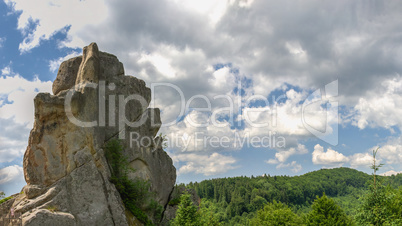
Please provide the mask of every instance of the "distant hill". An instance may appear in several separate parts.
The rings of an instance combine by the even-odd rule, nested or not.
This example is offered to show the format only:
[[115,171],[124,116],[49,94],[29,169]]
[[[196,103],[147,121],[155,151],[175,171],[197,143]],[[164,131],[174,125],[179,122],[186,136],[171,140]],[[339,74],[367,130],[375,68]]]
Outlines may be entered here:
[[[323,169],[316,171],[310,172],[300,176],[270,176],[270,175],[254,177],[241,177],[214,179],[189,184],[185,187],[194,189],[203,201],[216,205],[218,210],[221,212],[219,221],[230,222],[234,222],[240,220],[235,218],[251,216],[268,202],[279,201],[287,204],[296,212],[302,213],[308,211],[314,199],[324,193],[328,196],[333,198],[348,214],[353,215],[355,207],[359,204],[359,199],[366,191],[367,187],[367,182],[371,180],[372,176],[363,172],[349,168],[336,168],[332,169]],[[380,175],[380,177],[384,184],[389,184],[393,187],[398,187],[402,185],[402,174],[398,175],[385,177]]]

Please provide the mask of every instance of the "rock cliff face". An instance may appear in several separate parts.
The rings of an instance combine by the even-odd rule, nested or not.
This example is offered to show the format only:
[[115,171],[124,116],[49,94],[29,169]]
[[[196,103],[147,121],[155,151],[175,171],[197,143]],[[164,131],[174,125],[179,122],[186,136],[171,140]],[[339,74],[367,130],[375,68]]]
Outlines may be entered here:
[[[130,174],[131,178],[139,177],[149,180],[157,202],[164,207],[166,207],[176,179],[176,172],[171,159],[163,149],[156,135],[161,125],[159,109],[148,108],[152,93],[143,81],[131,76],[125,76],[122,63],[113,55],[99,51],[97,44],[93,43],[83,49],[83,55],[66,61],[61,64],[57,77],[53,84],[53,94],[41,93],[35,97],[35,120],[24,159],[24,172],[27,185],[13,204],[14,211],[22,213],[23,225],[130,225],[136,222],[127,212],[114,185],[109,181],[111,174],[103,149],[105,142],[113,138],[120,138],[125,147],[124,153],[130,164],[136,171]],[[161,219],[153,219],[157,225]]]

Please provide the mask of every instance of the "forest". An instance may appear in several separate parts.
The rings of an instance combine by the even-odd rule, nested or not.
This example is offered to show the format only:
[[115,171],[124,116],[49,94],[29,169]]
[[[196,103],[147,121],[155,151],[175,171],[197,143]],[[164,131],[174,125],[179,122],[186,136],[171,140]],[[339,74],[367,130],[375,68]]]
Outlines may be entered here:
[[191,201],[191,195],[185,192],[180,197],[176,217],[170,224],[175,225],[305,225],[402,225],[402,174],[387,176],[378,176],[377,172],[382,165],[378,165],[372,164],[373,174],[371,175],[349,168],[322,169],[299,176],[273,176],[266,174],[259,176],[213,179],[195,183],[176,185],[184,188],[188,191],[194,190],[200,199]]

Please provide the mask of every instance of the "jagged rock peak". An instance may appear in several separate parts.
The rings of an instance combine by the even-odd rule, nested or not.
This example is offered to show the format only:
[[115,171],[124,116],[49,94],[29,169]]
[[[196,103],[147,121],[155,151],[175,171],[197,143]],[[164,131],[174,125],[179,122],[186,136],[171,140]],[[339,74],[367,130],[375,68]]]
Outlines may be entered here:
[[[110,182],[111,172],[103,149],[105,142],[117,135],[124,134],[125,139],[121,140],[125,147],[124,152],[131,167],[137,170],[128,176],[132,179],[139,177],[149,181],[156,200],[162,207],[166,207],[176,179],[176,170],[171,159],[160,145],[152,146],[142,146],[138,143],[132,145],[129,139],[131,133],[135,133],[138,139],[145,138],[157,141],[156,135],[161,125],[159,109],[148,108],[152,93],[143,81],[132,76],[125,76],[123,66],[116,56],[99,51],[96,43],[92,43],[83,49],[83,55],[64,61],[61,65],[53,85],[53,95],[46,93],[40,93],[34,98],[35,112],[35,122],[29,138],[29,143],[24,156],[24,173],[27,184],[20,195],[13,199],[12,207],[16,212],[22,214],[23,225],[131,225],[138,221],[126,209],[115,186]],[[142,97],[142,101],[126,101],[121,114],[117,97],[134,95]],[[142,120],[138,127],[129,126],[127,122],[136,122]],[[157,224],[162,220],[150,216],[153,222]],[[100,85],[113,84],[112,88],[106,89]]]
[[63,62],[60,66],[56,79],[53,84],[52,90],[54,95],[58,95],[62,91],[70,89],[76,85],[82,84],[90,82],[97,83],[101,80],[107,80],[111,77],[125,74],[123,64],[119,61],[117,57],[111,54],[99,51],[98,47],[96,43],[92,43],[88,46],[83,48],[83,55],[78,57],[72,58],[68,60]]

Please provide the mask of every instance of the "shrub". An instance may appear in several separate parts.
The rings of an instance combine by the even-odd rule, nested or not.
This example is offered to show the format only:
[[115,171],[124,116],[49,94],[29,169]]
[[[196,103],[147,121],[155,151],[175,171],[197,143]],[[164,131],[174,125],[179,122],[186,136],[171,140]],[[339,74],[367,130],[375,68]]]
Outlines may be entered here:
[[280,202],[276,202],[274,199],[273,203],[269,203],[262,209],[258,211],[256,216],[250,221],[250,225],[274,225],[272,226],[280,225],[297,226],[302,224],[302,221],[299,216],[298,216],[294,213],[292,211],[287,205]]
[[190,195],[186,193],[180,196],[180,203],[178,209],[176,213],[176,216],[171,223],[171,225],[176,226],[187,225],[189,226],[200,225],[199,218],[199,213],[197,212],[197,208],[193,203],[191,200]]
[[123,155],[123,147],[119,141],[114,139],[105,144],[105,154],[112,171],[111,181],[115,186],[119,193],[127,209],[139,220],[146,225],[153,225],[151,221],[141,208],[145,206],[149,206],[150,210],[154,211],[155,220],[160,218],[163,211],[163,208],[156,201],[151,198],[152,193],[150,191],[150,184],[149,182],[139,178],[132,180],[129,179],[128,174],[131,171],[135,171],[129,165],[127,158]]
[[348,218],[346,214],[341,207],[336,204],[334,200],[328,197],[324,193],[322,197],[316,199],[312,206],[312,211],[307,215],[306,224],[309,225],[353,225],[353,222]]
[[0,204],[1,204],[13,198],[11,197],[6,197],[8,198],[3,198],[5,199],[0,200]]

